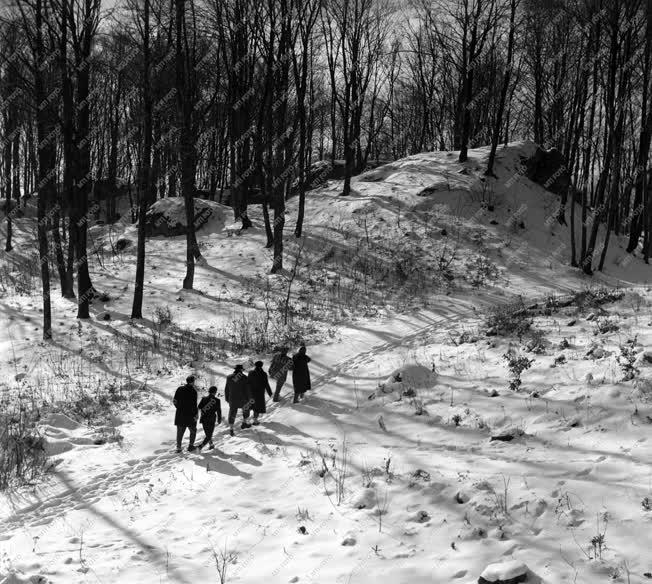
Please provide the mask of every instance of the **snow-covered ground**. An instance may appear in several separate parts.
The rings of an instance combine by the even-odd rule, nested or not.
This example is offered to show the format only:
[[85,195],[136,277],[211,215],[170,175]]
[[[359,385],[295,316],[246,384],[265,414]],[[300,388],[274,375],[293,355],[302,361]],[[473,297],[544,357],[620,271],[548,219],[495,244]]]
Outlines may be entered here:
[[[93,284],[111,298],[94,304],[92,320],[78,324],[74,304],[53,296],[54,342],[40,343],[38,295],[5,289],[0,308],[0,369],[6,396],[27,390],[49,404],[39,426],[55,465],[42,481],[6,492],[0,499],[0,582],[72,583],[301,582],[331,584],[477,582],[487,565],[506,560],[523,561],[530,570],[527,582],[645,582],[652,571],[652,354],[652,300],[650,267],[625,257],[619,241],[613,241],[606,272],[589,280],[568,267],[568,229],[553,222],[557,199],[519,174],[519,157],[533,151],[527,142],[499,151],[498,178],[489,190],[478,181],[487,149],[472,150],[466,166],[447,153],[420,154],[355,178],[350,199],[338,197],[339,182],[309,194],[304,241],[287,237],[286,272],[270,278],[271,250],[265,250],[261,217],[252,209],[253,229],[239,235],[234,226],[198,232],[205,263],[197,267],[196,292],[183,291],[185,238],[151,238],[147,247],[145,321],[129,322],[135,263],[135,229],[128,225],[93,228]],[[172,394],[190,372],[196,374],[201,388],[215,383],[223,395],[224,377],[237,364],[270,359],[269,345],[275,336],[307,342],[313,382],[304,404],[290,404],[291,382],[285,388],[286,400],[270,405],[261,425],[229,436],[225,424],[217,428],[215,450],[175,454]],[[491,306],[520,298],[531,310],[531,330],[522,336],[486,335]],[[102,420],[90,415],[88,404],[64,414],[55,405],[113,384],[115,404]],[[613,303],[559,306],[552,300],[600,284],[620,285],[622,296]],[[520,391],[510,391],[506,352],[535,360],[523,373]],[[278,317],[288,285],[296,254],[300,253],[287,327]],[[17,220],[17,256],[29,257],[31,219]],[[620,349],[630,347],[638,372],[627,382]],[[110,248],[121,237],[133,243],[115,254]],[[294,225],[295,200],[288,203],[289,225]],[[173,325],[161,323],[168,307]]]

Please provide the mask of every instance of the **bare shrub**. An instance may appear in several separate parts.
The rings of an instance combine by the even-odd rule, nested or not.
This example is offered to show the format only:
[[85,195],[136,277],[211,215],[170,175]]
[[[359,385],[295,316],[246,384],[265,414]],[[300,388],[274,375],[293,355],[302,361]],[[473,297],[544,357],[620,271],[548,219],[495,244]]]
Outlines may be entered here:
[[503,336],[516,336],[521,340],[524,335],[531,330],[532,321],[528,316],[527,311],[522,301],[516,302],[518,303],[498,305],[491,308],[488,315],[486,316],[485,323],[489,330],[498,335]]
[[507,361],[507,363],[511,378],[509,384],[509,388],[514,391],[518,391],[522,383],[521,378],[521,374],[526,370],[530,368],[534,360],[518,354],[514,350],[510,349],[507,353],[503,355],[503,359]]
[[472,287],[479,288],[498,281],[500,277],[500,273],[497,265],[490,260],[486,256],[478,255],[471,260],[467,261],[465,265],[466,270],[465,277]]
[[40,412],[34,399],[30,399],[28,393],[18,391],[15,395],[5,386],[0,404],[0,491],[14,485],[29,483],[39,478],[46,470],[48,464],[44,446],[44,440],[40,435],[37,428],[37,423],[40,417]]

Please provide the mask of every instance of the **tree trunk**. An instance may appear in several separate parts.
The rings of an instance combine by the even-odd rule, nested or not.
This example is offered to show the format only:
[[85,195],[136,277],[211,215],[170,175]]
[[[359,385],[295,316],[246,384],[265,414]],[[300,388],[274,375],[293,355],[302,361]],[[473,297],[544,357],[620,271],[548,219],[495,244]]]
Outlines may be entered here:
[[[83,319],[90,318],[90,301],[95,297],[96,293],[92,285],[90,276],[87,247],[88,203],[89,188],[91,184],[90,122],[90,106],[89,102],[90,84],[90,67],[89,62],[91,46],[90,38],[86,38],[86,43],[76,52],[77,82],[77,129],[75,137],[77,141],[77,168],[74,212],[75,220],[76,242],[75,258],[77,270],[78,313],[76,318]],[[87,29],[86,34],[91,35]],[[84,26],[92,26],[85,23]]]
[[518,0],[511,0],[510,5],[510,23],[507,54],[506,69],[503,80],[493,133],[491,146],[485,175],[497,178],[493,170],[497,148],[499,141],[503,118],[511,77],[511,72],[513,61],[513,53],[515,34],[515,21],[518,4]]
[[[11,153],[12,147],[12,140],[6,139],[3,151],[4,177],[4,186],[6,201],[6,206],[5,211],[7,223],[7,231],[5,251],[9,252],[13,250],[12,241],[12,188],[11,173],[12,157]],[[4,116],[5,131],[9,136],[11,133],[11,119],[8,113],[5,111]]]
[[631,218],[631,227],[629,239],[626,251],[631,254],[638,246],[646,221],[646,216],[643,212],[645,207],[644,200],[647,184],[649,167],[648,160],[650,150],[652,134],[652,108],[649,103],[652,90],[651,86],[652,46],[652,7],[649,7],[647,17],[646,40],[643,61],[643,88],[641,104],[641,126],[639,139],[635,185],[635,194]]
[[192,130],[192,119],[193,111],[191,82],[189,77],[191,64],[187,49],[185,23],[185,0],[176,0],[176,77],[177,117],[180,128],[179,146],[181,165],[181,184],[184,201],[187,226],[186,237],[186,273],[183,283],[183,289],[193,289],[195,266],[195,257],[200,257],[195,235],[194,195],[195,191],[195,163],[194,142]]
[[131,319],[142,319],[142,310],[144,287],[145,259],[145,233],[146,213],[151,191],[151,181],[152,135],[152,101],[150,91],[150,0],[144,0],[143,25],[143,102],[144,106],[143,129],[143,154],[141,160],[140,185],[138,192],[139,205],[136,274],[134,289],[134,296],[131,315]]
[[[46,226],[46,210],[48,194],[52,189],[50,184],[53,180],[53,174],[55,159],[55,147],[51,140],[46,140],[54,126],[46,108],[36,107],[38,141],[40,146],[39,150],[38,181],[37,223],[38,241],[42,287],[43,311],[43,340],[52,339],[50,288],[50,279],[48,257],[48,244]],[[34,95],[36,104],[42,104],[48,92],[45,85],[45,74],[41,68],[45,57],[45,50],[43,36],[43,13],[42,0],[35,0],[34,6],[35,20],[35,40],[34,49],[35,65],[33,69],[34,75]]]

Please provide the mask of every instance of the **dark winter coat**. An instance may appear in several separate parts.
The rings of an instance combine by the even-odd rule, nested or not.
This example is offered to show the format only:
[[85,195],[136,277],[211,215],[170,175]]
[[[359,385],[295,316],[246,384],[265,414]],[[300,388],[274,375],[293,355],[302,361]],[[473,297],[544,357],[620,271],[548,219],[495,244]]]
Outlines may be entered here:
[[196,389],[190,385],[185,385],[180,387],[176,390],[173,402],[176,408],[174,424],[178,426],[184,426],[188,427],[195,426],[198,413],[198,408],[197,403],[198,395]]
[[209,395],[202,398],[199,403],[198,408],[201,413],[200,422],[212,421],[214,423],[217,417],[218,423],[221,423],[222,419],[220,399],[213,395]]
[[294,393],[303,393],[311,388],[310,374],[309,372],[308,363],[312,360],[305,354],[298,353],[293,356],[293,364],[294,362],[292,377],[294,389]]
[[273,357],[269,369],[269,376],[277,380],[285,380],[287,376],[288,371],[292,370],[293,366],[293,360],[288,355],[281,353],[276,353]]
[[227,378],[225,389],[225,398],[226,400],[232,408],[245,408],[249,407],[251,399],[251,393],[247,376],[244,372],[239,372],[230,374]]
[[255,413],[266,413],[265,392],[270,396],[272,396],[272,392],[268,380],[268,374],[261,368],[256,368],[249,372],[248,377],[249,384],[254,402],[252,408]]

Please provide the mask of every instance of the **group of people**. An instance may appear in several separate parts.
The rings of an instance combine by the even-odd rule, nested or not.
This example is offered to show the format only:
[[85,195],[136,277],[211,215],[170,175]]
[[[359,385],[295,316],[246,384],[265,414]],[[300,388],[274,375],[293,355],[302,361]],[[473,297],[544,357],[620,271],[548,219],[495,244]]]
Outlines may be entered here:
[[[224,394],[225,399],[229,406],[227,418],[230,436],[234,436],[234,426],[239,409],[242,413],[241,429],[245,429],[260,423],[260,415],[266,413],[266,395],[276,402],[281,401],[280,392],[287,379],[288,374],[291,370],[294,393],[293,404],[303,400],[305,392],[311,389],[310,374],[308,364],[311,360],[306,353],[306,347],[302,345],[294,356],[288,356],[288,347],[279,347],[274,354],[269,367],[269,377],[277,381],[274,394],[269,383],[268,373],[263,370],[263,361],[256,361],[253,369],[246,373],[242,364],[235,365],[234,372],[227,376]],[[173,401],[176,411],[174,422],[177,428],[176,444],[177,452],[181,452],[184,433],[189,430],[189,451],[202,448],[207,444],[213,449],[213,435],[216,424],[222,424],[221,400],[217,397],[217,386],[209,386],[208,393],[198,403],[198,393],[193,375],[186,378],[186,384],[177,388]],[[202,426],[205,434],[204,440],[199,445],[195,446],[198,419]],[[249,416],[253,411],[253,421],[249,424]]]

